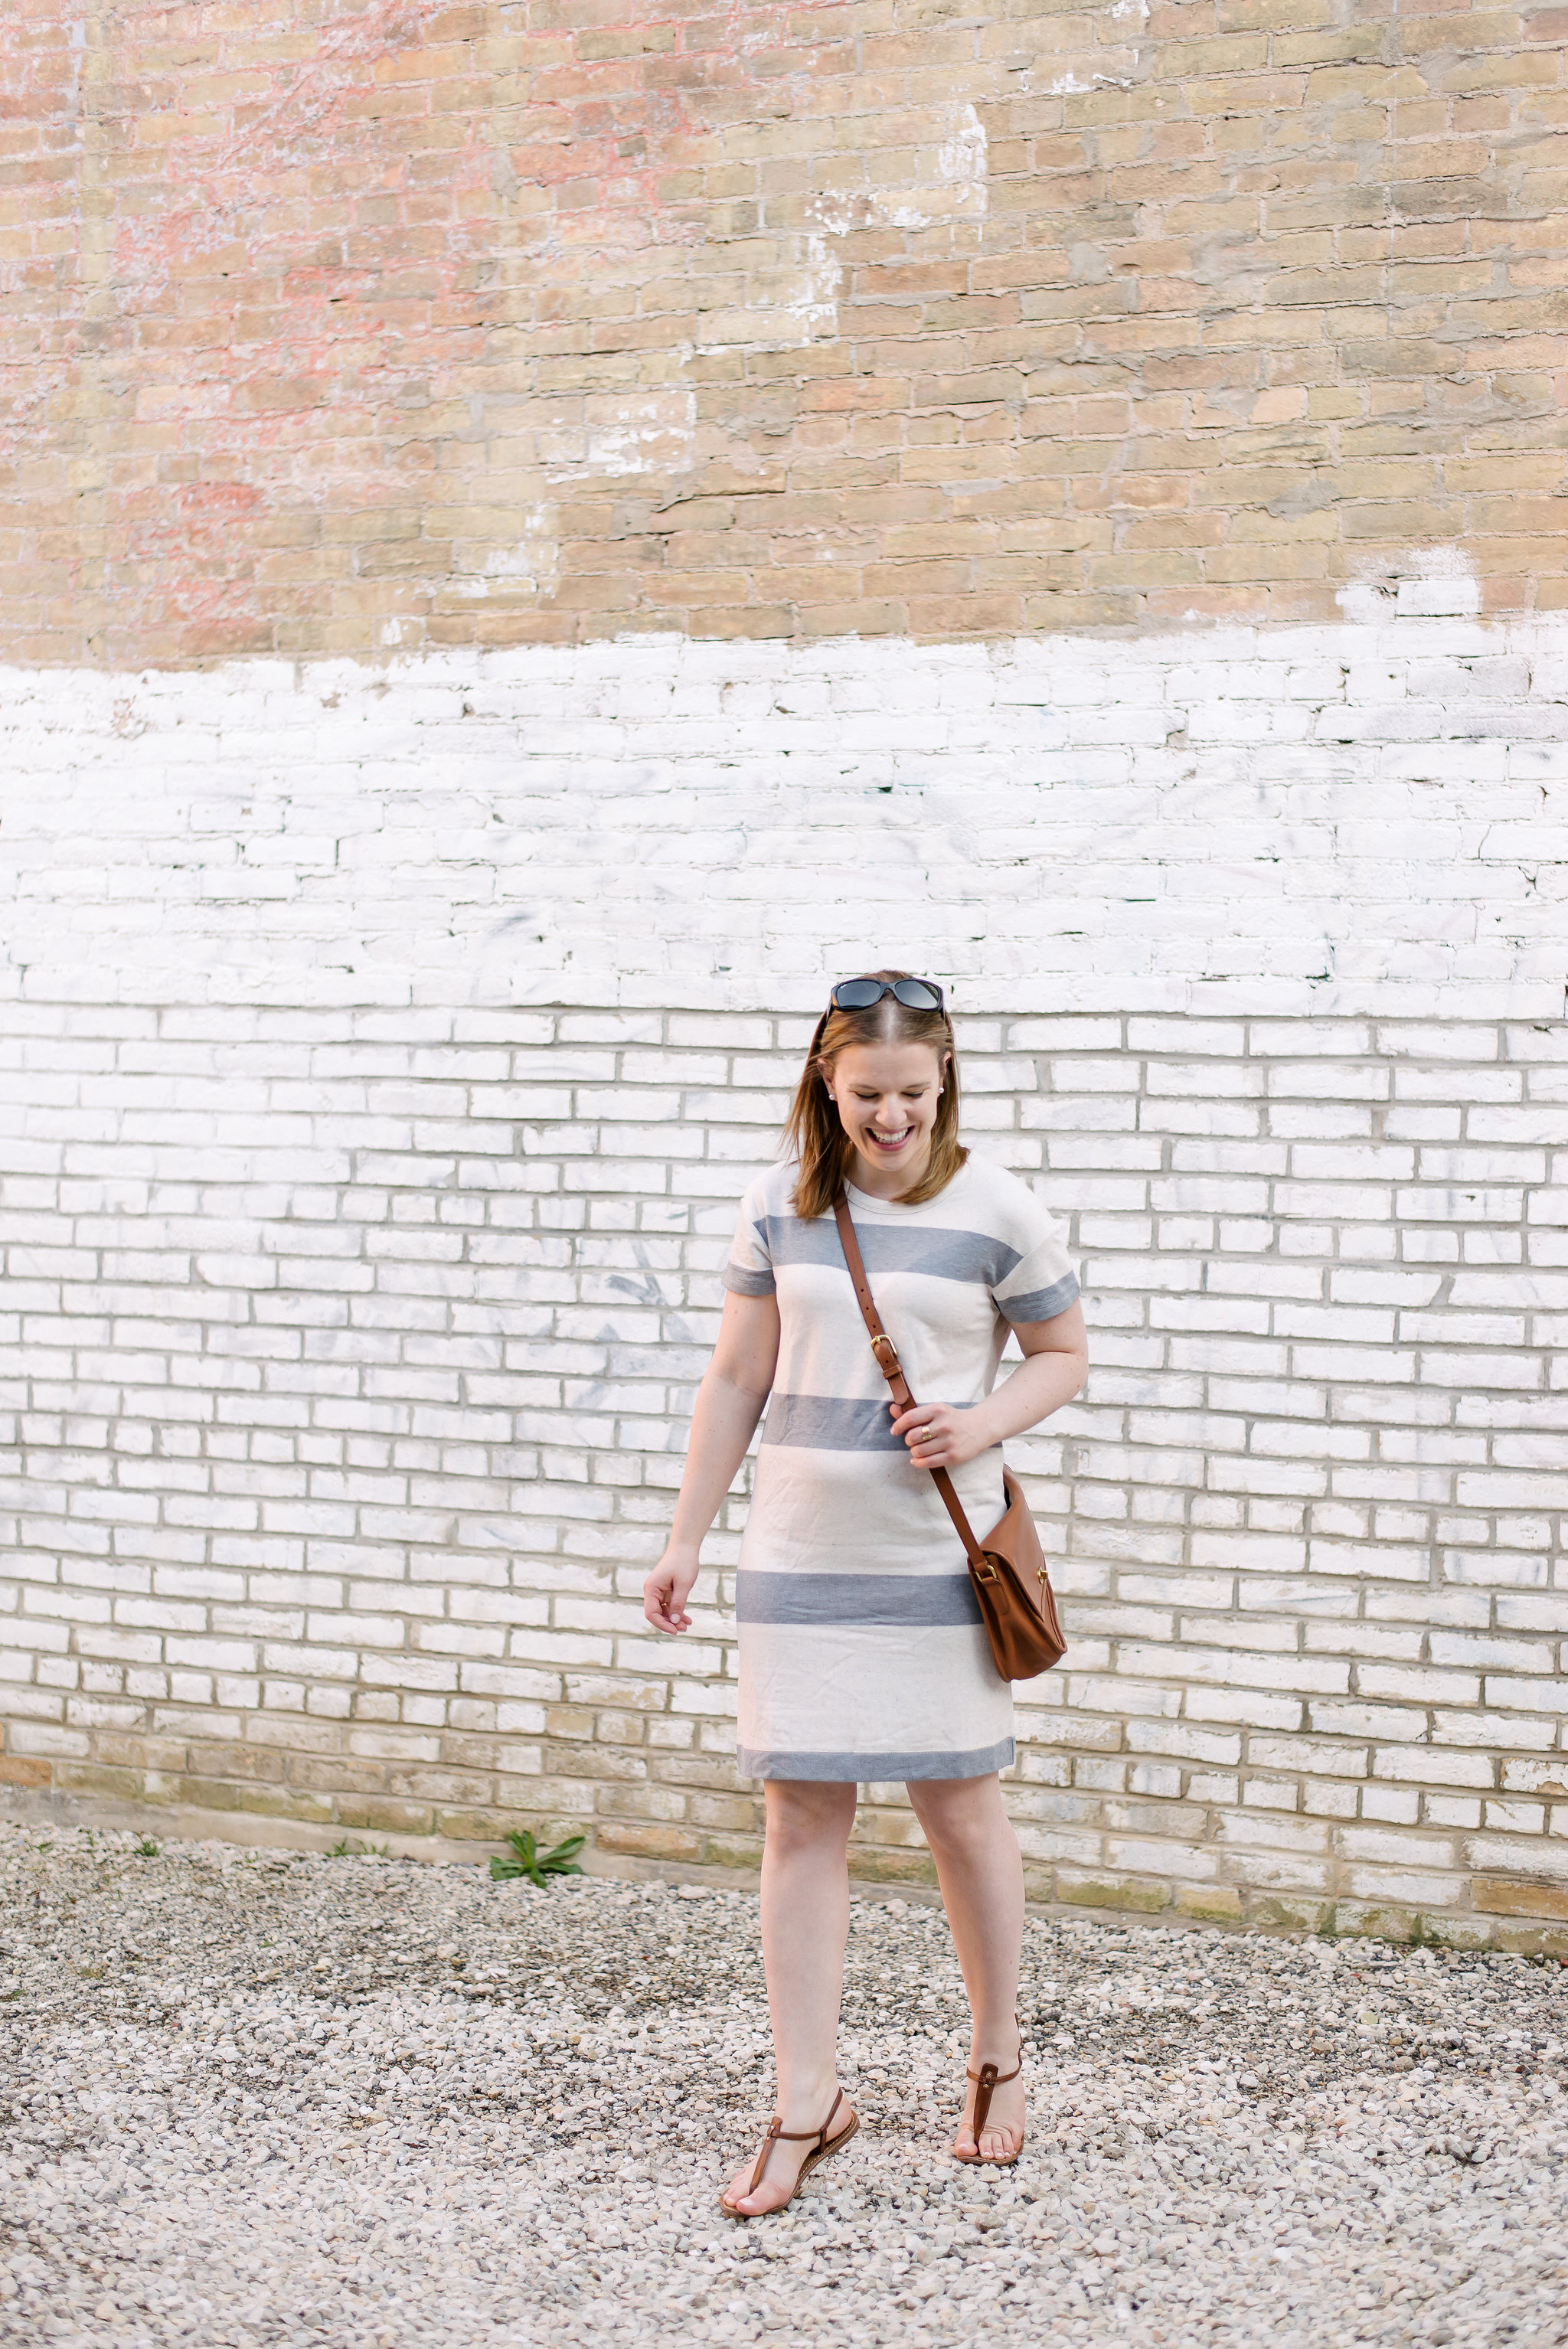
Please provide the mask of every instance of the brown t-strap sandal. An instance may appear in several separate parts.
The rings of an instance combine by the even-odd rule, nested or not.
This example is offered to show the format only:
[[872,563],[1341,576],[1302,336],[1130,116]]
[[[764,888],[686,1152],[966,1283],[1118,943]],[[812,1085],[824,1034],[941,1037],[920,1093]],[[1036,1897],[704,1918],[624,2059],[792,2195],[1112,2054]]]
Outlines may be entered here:
[[[811,2170],[850,2141],[859,2130],[858,2116],[851,2113],[849,2124],[830,2140],[828,2130],[844,2097],[841,2087],[823,2124],[816,2130],[793,2132],[782,2130],[779,2115],[773,2117],[762,2144],[746,2192],[748,2197],[758,2191],[774,2143],[816,2139],[815,2147],[802,2160],[794,2183],[784,2202],[773,2207],[778,2210],[784,2209],[798,2192]],[[744,2221],[775,2212],[747,2212],[729,2199],[727,2192],[719,2195],[719,2206],[726,2215]]]
[[967,2126],[975,2146],[974,2154],[954,2153],[955,2159],[967,2164],[984,2166],[1010,2166],[1019,2158],[1024,2148],[1026,2132],[1020,2130],[1017,2147],[1011,2154],[1001,2157],[986,2157],[980,2154],[978,2146],[987,2117],[995,2088],[1017,2077],[1022,2069],[1024,2051],[1022,2027],[1016,2015],[1015,2020],[1019,2031],[1019,2057],[1012,2071],[1002,2075],[994,2064],[985,2063],[977,2073],[965,2067],[965,2078],[976,2083],[974,2117]]

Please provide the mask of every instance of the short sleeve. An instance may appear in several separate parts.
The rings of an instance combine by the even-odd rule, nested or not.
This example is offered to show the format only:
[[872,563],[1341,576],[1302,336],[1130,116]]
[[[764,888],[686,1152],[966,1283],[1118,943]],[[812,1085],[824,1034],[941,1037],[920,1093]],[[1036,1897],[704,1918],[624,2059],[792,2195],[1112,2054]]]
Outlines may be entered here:
[[723,1273],[724,1287],[738,1295],[758,1297],[774,1295],[776,1285],[769,1244],[769,1218],[760,1183],[751,1185],[742,1202],[729,1259]]
[[1079,1281],[1068,1257],[1060,1226],[1031,1192],[1021,1218],[1022,1227],[1009,1237],[1022,1252],[1010,1271],[992,1289],[998,1309],[1011,1324],[1043,1322],[1063,1312],[1080,1298]]

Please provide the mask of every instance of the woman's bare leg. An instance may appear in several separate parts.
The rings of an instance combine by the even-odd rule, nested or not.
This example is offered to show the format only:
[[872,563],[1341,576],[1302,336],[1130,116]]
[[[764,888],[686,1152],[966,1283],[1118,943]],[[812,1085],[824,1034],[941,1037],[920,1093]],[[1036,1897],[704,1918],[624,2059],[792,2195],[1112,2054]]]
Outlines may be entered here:
[[[765,1967],[778,2076],[778,2110],[786,2131],[815,2131],[823,2124],[837,2089],[837,2039],[849,1916],[847,1845],[855,1813],[856,1785],[829,1782],[769,1781],[766,1785],[766,1836],[761,1874],[761,1919]],[[729,2181],[728,2197],[749,2214],[767,2212],[785,2202],[811,2145],[776,2144],[756,2195],[747,2194],[754,2158]],[[848,2123],[848,2108],[841,2106],[834,2117],[833,2137]]]
[[[972,2011],[971,2070],[993,2061],[1003,2073],[1012,2070],[1019,2054],[1016,2016],[1024,1915],[1023,1872],[1017,1840],[1002,1805],[998,1777],[994,1773],[973,1779],[910,1781],[907,1791],[933,1856]],[[986,2126],[976,2146],[968,2118],[974,2108],[975,2084],[969,2082],[964,2119],[954,2150],[992,2159],[1006,2158],[1017,2149],[1024,2130],[1025,2086],[1021,2077],[995,2088]]]

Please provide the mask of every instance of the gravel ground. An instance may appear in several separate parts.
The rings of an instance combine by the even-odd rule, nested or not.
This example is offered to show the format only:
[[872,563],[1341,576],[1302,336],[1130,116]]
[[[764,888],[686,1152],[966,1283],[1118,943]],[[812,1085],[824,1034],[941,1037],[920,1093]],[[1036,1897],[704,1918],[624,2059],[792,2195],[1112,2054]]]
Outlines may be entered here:
[[787,2217],[740,2227],[721,2220],[714,2194],[766,2122],[770,2077],[753,1897],[581,1878],[544,1890],[382,1857],[295,1856],[206,1843],[139,1850],[133,1836],[0,1826],[0,2009],[8,2043],[0,2184],[0,2342],[230,2345],[737,2342],[939,2344],[1003,2331],[1021,2343],[1336,2349],[1342,2344],[1568,2343],[1568,1968],[1521,1960],[1039,1920],[1027,1929],[1023,2014],[1030,2033],[1031,2135],[1017,2170],[977,2174],[947,2158],[965,2044],[961,1986],[941,1913],[898,1901],[855,1904],[845,2010],[843,2072],[865,2118],[855,2147],[820,2172]]

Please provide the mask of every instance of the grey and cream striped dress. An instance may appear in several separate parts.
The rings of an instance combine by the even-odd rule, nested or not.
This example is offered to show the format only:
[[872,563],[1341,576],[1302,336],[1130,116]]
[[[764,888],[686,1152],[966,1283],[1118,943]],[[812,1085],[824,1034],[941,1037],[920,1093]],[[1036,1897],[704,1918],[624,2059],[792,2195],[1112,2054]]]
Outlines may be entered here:
[[[738,1766],[752,1777],[868,1782],[973,1776],[1008,1765],[1014,1757],[1011,1688],[995,1671],[962,1550],[928,1471],[914,1466],[892,1433],[887,1385],[872,1356],[831,1216],[803,1222],[792,1213],[793,1165],[777,1164],[751,1185],[743,1202],[725,1285],[740,1295],[777,1294],[782,1334],[736,1583],[740,1648]],[[1066,1309],[1079,1293],[1057,1224],[1022,1180],[974,1154],[938,1196],[915,1207],[874,1199],[851,1186],[848,1198],[878,1306],[918,1400],[969,1407],[991,1392],[1010,1323],[1045,1320]],[[1001,1451],[994,1447],[954,1473],[954,1485],[981,1537],[1002,1513]]]

